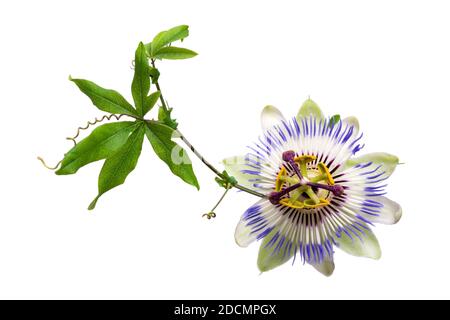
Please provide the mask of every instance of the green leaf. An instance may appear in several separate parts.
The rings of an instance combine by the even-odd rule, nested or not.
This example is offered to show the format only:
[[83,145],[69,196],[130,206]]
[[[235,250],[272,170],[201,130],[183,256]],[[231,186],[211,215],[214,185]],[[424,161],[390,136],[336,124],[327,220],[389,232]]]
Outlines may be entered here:
[[143,116],[144,116],[152,109],[160,97],[160,93],[161,92],[157,91],[146,97],[145,105],[144,103]]
[[130,172],[132,172],[136,166],[141,152],[145,128],[144,122],[140,124],[129,137],[125,144],[113,155],[106,160],[99,175],[98,186],[98,196],[93,200],[88,209],[90,210],[94,209],[99,198],[106,192],[119,185],[123,184]]
[[149,72],[149,74],[151,78],[151,80],[153,84],[157,83],[160,75],[160,73],[158,69],[153,67],[150,67]]
[[191,50],[184,48],[174,47],[173,46],[169,47],[161,48],[154,56],[155,58],[160,59],[169,59],[173,60],[182,59],[186,59],[194,57],[198,54],[197,53]]
[[150,57],[151,55],[151,47],[152,43],[151,42],[144,45],[144,46],[146,50],[147,55]]
[[167,126],[156,121],[147,121],[146,135],[158,157],[168,165],[173,174],[179,177],[187,183],[194,186],[199,190],[199,185],[191,164],[191,162],[185,150],[171,140],[175,130]]
[[160,49],[173,42],[186,38],[189,34],[188,25],[181,25],[170,29],[166,31],[163,31],[156,35],[150,44],[146,45],[147,51],[150,57],[154,57],[155,55]]
[[134,77],[132,83],[132,94],[135,104],[137,112],[139,116],[143,116],[148,93],[150,89],[149,66],[148,59],[145,50],[144,44],[141,42],[138,47],[135,54],[135,70]]
[[110,123],[99,126],[87,137],[81,141],[68,152],[65,155],[60,168],[56,173],[58,175],[65,175],[77,173],[78,169],[90,163],[109,157],[117,151],[127,140],[130,134],[136,127],[136,122],[118,122],[114,123]]
[[132,105],[128,103],[124,97],[116,91],[103,88],[90,81],[82,79],[76,79],[68,78],[72,81],[77,85],[79,89],[89,97],[94,105],[100,110],[114,114],[126,114],[136,116],[137,114],[135,110]]
[[171,108],[168,110],[166,110],[161,106],[158,111],[158,119],[159,121],[173,129],[177,129],[178,124],[176,120],[171,118],[171,116],[172,108]]
[[340,115],[338,114],[336,114],[332,116],[329,121],[329,127],[332,127],[340,121]]

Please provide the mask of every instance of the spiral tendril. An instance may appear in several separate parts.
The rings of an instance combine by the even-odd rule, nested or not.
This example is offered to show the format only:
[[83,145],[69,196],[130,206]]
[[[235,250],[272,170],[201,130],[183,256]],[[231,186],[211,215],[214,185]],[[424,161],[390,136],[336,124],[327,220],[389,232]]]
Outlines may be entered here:
[[[92,121],[88,121],[86,125],[83,127],[81,126],[77,128],[77,131],[75,135],[71,137],[67,137],[66,140],[71,140],[74,144],[74,146],[78,145],[76,140],[79,136],[81,132],[88,129],[92,126],[102,122],[106,120],[110,121],[111,119],[120,120],[120,118],[124,116],[124,114],[117,115],[115,114],[110,114],[108,115],[104,115],[100,118],[96,118]],[[62,159],[54,166],[49,166],[42,157],[38,156],[37,158],[44,166],[46,168],[50,170],[57,170],[61,164],[62,163]],[[65,153],[64,156],[66,155]]]
[[88,129],[92,126],[102,122],[106,120],[110,121],[113,117],[116,120],[120,120],[120,118],[125,115],[121,115],[112,114],[108,115],[105,115],[100,118],[95,118],[94,121],[88,121],[86,125],[87,126],[81,127],[81,126],[77,128],[77,131],[75,135],[71,137],[70,136],[65,139],[70,140],[74,143],[75,147],[77,144],[76,140],[79,136],[81,132]]

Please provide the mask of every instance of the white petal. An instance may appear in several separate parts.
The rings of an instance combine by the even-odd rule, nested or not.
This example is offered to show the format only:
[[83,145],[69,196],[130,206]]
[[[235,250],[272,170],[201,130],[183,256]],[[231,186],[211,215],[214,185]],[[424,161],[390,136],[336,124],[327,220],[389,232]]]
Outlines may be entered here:
[[379,259],[381,256],[381,250],[377,239],[371,231],[365,230],[366,235],[361,235],[361,240],[353,234],[351,239],[346,233],[342,232],[340,238],[336,237],[336,241],[339,248],[348,253],[355,256],[372,258],[373,259]]
[[[260,234],[264,232],[264,229],[260,229],[261,225],[258,221],[258,223],[248,224],[257,220],[258,220],[258,217],[263,217],[268,212],[274,208],[267,199],[261,199],[247,210],[243,215],[240,220],[236,228],[235,233],[235,240],[238,245],[242,247],[246,247],[257,239]],[[252,232],[256,229],[256,232]]]
[[400,219],[402,215],[402,210],[401,206],[397,203],[387,198],[382,196],[376,197],[370,197],[370,199],[384,205],[380,208],[375,208],[379,210],[378,215],[365,215],[369,220],[377,223],[386,224],[393,224],[397,223]]
[[256,240],[256,234],[251,234],[252,230],[251,227],[247,226],[246,227],[247,221],[241,219],[238,224],[235,231],[235,240],[237,244],[241,247],[246,247]]
[[245,156],[236,156],[227,158],[222,161],[228,174],[234,177],[238,182],[240,184],[244,186],[253,190],[258,189],[254,187],[254,182],[249,181],[249,180],[257,178],[257,176],[248,174],[241,171],[243,170],[247,170],[250,168],[246,165]]
[[261,117],[261,123],[263,131],[265,132],[270,129],[274,127],[272,126],[280,125],[285,119],[281,112],[275,107],[270,105],[268,105],[262,110]]
[[[357,136],[359,132],[359,122],[357,118],[353,116],[349,117],[348,117],[342,120],[344,123],[350,125],[354,128],[352,136]],[[351,140],[351,139],[352,138],[348,139]]]

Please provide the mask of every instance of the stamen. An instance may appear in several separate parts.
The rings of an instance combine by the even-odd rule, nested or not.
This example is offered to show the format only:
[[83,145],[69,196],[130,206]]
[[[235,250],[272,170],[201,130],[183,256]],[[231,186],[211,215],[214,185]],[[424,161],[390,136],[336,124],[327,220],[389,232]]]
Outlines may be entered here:
[[[326,165],[320,161],[317,165],[318,175],[309,176],[307,164],[317,158],[315,156],[307,155],[296,157],[296,153],[291,149],[282,153],[282,159],[294,170],[297,177],[293,176],[289,176],[286,165],[282,166],[277,176],[275,187],[275,191],[270,193],[268,196],[269,201],[274,205],[281,204],[288,207],[301,209],[302,208],[310,209],[328,205],[329,201],[319,196],[313,188],[328,190],[336,196],[342,195],[345,190],[343,186],[333,184],[335,183]],[[291,185],[283,189],[284,182]],[[327,184],[318,183],[325,180]]]

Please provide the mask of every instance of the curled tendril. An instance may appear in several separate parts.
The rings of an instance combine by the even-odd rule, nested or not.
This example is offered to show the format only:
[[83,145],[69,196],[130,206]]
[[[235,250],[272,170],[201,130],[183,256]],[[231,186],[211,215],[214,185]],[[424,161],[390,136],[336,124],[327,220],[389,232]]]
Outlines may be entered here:
[[117,120],[120,120],[120,118],[125,115],[121,115],[112,114],[108,115],[105,115],[100,118],[95,118],[95,120],[93,121],[88,121],[85,127],[78,127],[77,130],[76,134],[72,137],[67,137],[66,139],[74,142],[74,145],[77,145],[76,138],[80,135],[81,131],[86,130],[92,126],[104,121],[105,120],[110,120],[113,118]]
[[[81,132],[81,131],[86,130],[92,126],[102,122],[106,120],[110,121],[113,118],[118,121],[124,114],[119,115],[113,114],[109,114],[111,115],[105,115],[100,118],[95,118],[94,121],[88,121],[85,127],[78,127],[77,130],[76,134],[72,137],[68,137],[65,139],[70,140],[74,143],[75,147],[77,145],[77,141],[76,140],[79,136]],[[37,159],[42,163],[44,167],[50,170],[57,170],[61,164],[63,160],[62,159],[54,166],[49,166],[42,157],[38,156]],[[65,153],[64,156],[66,155]]]
[[211,218],[215,218],[216,216],[217,215],[213,212],[208,212],[210,213],[203,214],[202,217],[206,217],[209,221]]
[[62,162],[62,160],[61,160],[54,166],[53,167],[46,164],[45,160],[41,157],[38,156],[37,158],[44,166],[46,168],[50,170],[57,170],[60,165]]

